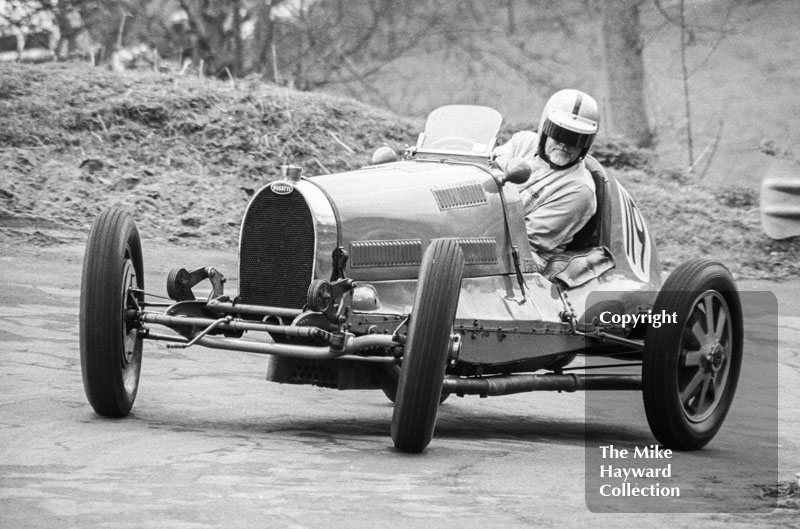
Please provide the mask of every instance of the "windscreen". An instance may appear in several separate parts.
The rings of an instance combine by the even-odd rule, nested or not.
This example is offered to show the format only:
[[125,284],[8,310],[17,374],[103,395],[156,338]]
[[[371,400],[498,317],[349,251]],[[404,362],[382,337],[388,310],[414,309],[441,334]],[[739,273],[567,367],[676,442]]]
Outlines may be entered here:
[[427,119],[424,132],[418,143],[418,149],[425,151],[437,151],[460,152],[472,154],[488,154],[494,147],[495,139],[502,122],[502,117],[499,112],[489,107],[470,105],[449,105],[438,108],[430,113]]

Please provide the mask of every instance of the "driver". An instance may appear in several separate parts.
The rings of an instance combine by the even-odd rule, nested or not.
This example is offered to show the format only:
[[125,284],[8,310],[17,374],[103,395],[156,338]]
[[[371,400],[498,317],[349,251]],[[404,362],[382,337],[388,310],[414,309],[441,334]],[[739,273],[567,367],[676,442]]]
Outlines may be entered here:
[[524,206],[525,220],[529,243],[534,254],[543,259],[538,263],[541,268],[549,257],[562,251],[595,212],[597,207],[594,181],[583,161],[599,129],[599,114],[597,102],[586,93],[572,89],[565,89],[554,94],[545,105],[539,124],[539,134],[529,131],[516,132],[509,141],[495,150],[497,165],[504,170],[512,158],[523,158],[531,164],[532,172],[527,181],[517,186]]

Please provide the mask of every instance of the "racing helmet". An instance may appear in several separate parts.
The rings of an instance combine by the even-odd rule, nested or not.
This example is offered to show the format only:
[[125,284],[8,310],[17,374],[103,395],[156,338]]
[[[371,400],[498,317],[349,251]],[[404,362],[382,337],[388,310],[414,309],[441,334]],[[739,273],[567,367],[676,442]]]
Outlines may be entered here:
[[[562,169],[573,165],[584,158],[592,144],[599,128],[600,117],[597,102],[589,95],[581,91],[573,89],[565,89],[557,92],[549,99],[544,108],[539,124],[539,138],[538,155],[553,168]],[[544,147],[548,137],[565,144],[580,147],[581,151],[577,159],[568,165],[560,166],[553,163],[546,155]]]

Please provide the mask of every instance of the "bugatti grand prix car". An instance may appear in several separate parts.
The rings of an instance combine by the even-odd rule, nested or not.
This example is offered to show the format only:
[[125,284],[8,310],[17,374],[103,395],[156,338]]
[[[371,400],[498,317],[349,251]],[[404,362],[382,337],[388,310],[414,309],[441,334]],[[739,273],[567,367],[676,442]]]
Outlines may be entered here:
[[[498,170],[493,152],[502,117],[488,107],[452,105],[432,111],[416,144],[400,156],[387,147],[376,150],[371,165],[346,173],[305,177],[299,167],[284,167],[283,178],[267,183],[250,199],[240,228],[238,294],[225,294],[223,274],[213,267],[171,270],[165,283],[170,302],[151,297],[145,287],[140,236],[130,212],[109,208],[96,219],[88,238],[83,272],[80,314],[81,363],[85,391],[90,404],[100,416],[127,416],[136,397],[144,342],[167,341],[170,347],[202,346],[270,355],[266,379],[279,383],[308,384],[330,388],[382,390],[395,403],[390,431],[397,450],[419,453],[431,443],[439,404],[450,394],[492,396],[532,391],[641,390],[650,430],[663,446],[691,451],[707,444],[721,427],[734,395],[742,359],[742,312],[736,286],[724,265],[696,259],[676,268],[663,284],[657,250],[639,209],[623,186],[591,158],[585,159],[597,186],[598,211],[562,253],[538,265],[528,244],[518,184],[530,177],[530,166],[520,158]],[[635,368],[621,373],[602,374],[566,367],[579,357],[609,357]],[[197,299],[192,289],[202,281],[210,281],[208,298]]]

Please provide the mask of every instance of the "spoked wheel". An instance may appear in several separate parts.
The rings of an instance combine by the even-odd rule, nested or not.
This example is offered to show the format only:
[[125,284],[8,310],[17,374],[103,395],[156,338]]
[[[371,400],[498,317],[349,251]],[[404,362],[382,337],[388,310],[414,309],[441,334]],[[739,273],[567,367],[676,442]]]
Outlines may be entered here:
[[423,257],[402,363],[395,401],[391,430],[395,447],[403,452],[418,453],[425,449],[432,439],[439,403],[441,398],[446,365],[451,343],[451,335],[457,307],[464,264],[463,252],[456,240],[438,239],[431,242]]
[[120,417],[128,415],[136,397],[141,367],[143,339],[139,333],[139,321],[134,317],[143,300],[144,278],[140,238],[131,213],[118,209],[108,209],[96,219],[88,237],[83,267],[79,323],[82,373],[85,392],[88,400],[98,414],[107,417]]
[[743,325],[741,305],[737,290],[728,270],[721,264],[705,260],[695,260],[683,264],[669,276],[655,302],[653,314],[661,314],[662,309],[668,314],[677,313],[677,324],[667,323],[658,328],[649,327],[646,334],[642,373],[644,406],[651,431],[663,446],[681,450],[693,450],[701,448],[710,441],[721,427],[731,405],[737,385],[743,355]]

